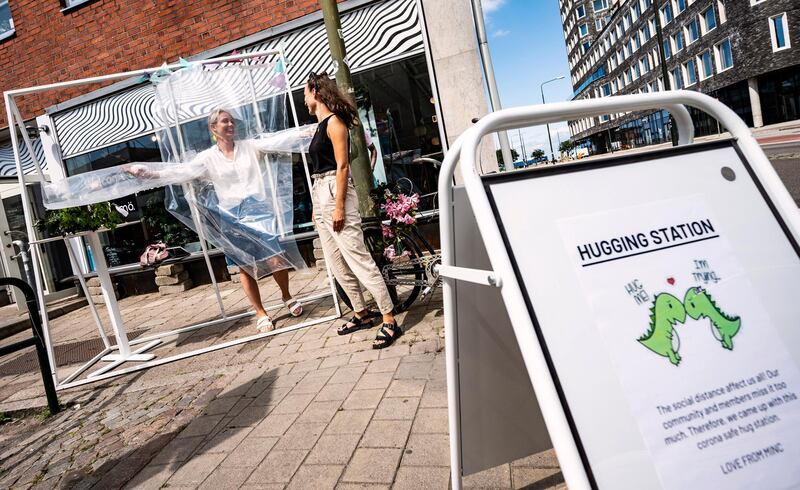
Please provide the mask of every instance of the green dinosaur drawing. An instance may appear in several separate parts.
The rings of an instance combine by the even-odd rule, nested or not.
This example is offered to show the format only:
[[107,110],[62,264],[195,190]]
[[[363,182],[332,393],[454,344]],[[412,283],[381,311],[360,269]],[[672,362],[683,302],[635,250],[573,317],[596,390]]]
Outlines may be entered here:
[[686,310],[679,299],[669,293],[660,293],[655,298],[654,305],[651,309],[650,324],[649,329],[646,334],[639,338],[638,341],[653,352],[661,356],[667,357],[672,364],[676,366],[680,363],[681,358],[677,351],[679,347],[673,346],[674,324],[679,323],[684,323],[686,319]]
[[711,296],[701,287],[693,287],[686,292],[684,300],[684,305],[687,315],[695,320],[702,318],[707,318],[711,321],[712,328],[719,332],[720,337],[715,336],[721,343],[723,347],[729,350],[733,350],[733,345],[732,338],[739,332],[741,325],[741,321],[740,317],[732,317],[727,315],[717,307]]

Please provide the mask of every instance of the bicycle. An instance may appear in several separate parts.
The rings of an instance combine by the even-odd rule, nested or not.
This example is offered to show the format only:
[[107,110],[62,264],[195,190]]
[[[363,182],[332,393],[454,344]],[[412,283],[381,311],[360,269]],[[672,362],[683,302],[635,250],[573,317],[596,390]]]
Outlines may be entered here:
[[[441,282],[436,268],[441,262],[441,256],[422,235],[415,226],[410,233],[399,232],[398,236],[408,256],[391,260],[384,256],[382,223],[389,224],[388,220],[384,221],[380,218],[362,219],[362,227],[365,244],[382,274],[397,314],[406,310],[418,299],[422,300],[432,293]],[[438,210],[435,205],[436,193],[420,196],[420,199],[431,198],[433,203],[433,212],[418,213],[417,224],[424,224],[438,217]],[[336,282],[337,294],[347,306],[352,309],[352,304],[341,286]],[[413,185],[408,178],[402,178],[409,182],[411,189]]]

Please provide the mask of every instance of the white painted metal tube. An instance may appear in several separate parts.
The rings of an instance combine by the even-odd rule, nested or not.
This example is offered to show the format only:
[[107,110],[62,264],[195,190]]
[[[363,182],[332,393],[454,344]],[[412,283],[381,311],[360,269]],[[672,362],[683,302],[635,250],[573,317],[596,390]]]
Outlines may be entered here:
[[65,239],[64,241],[71,267],[75,271],[81,288],[86,299],[101,338],[106,349],[110,347],[109,341],[106,335],[101,321],[94,303],[89,292],[83,272],[78,264],[72,247],[68,240]]
[[[7,91],[3,92],[8,96],[15,96],[28,94],[51,90],[114,80],[124,79],[153,73],[165,68],[171,70],[185,67],[179,63],[159,67],[155,67],[112,74],[68,81]],[[273,55],[280,55],[282,51],[274,49],[253,52],[206,59],[202,60],[192,61],[193,64],[198,64],[220,63]]]
[[213,345],[205,348],[174,355],[169,357],[161,358],[128,368],[99,375],[90,379],[85,379],[69,383],[65,383],[56,386],[57,390],[61,390],[96,382],[102,380],[116,377],[161,365],[189,358],[198,355],[218,350],[252,341],[294,331],[299,329],[333,320],[339,317],[337,314],[325,317],[269,332],[254,335],[233,340],[220,344]]

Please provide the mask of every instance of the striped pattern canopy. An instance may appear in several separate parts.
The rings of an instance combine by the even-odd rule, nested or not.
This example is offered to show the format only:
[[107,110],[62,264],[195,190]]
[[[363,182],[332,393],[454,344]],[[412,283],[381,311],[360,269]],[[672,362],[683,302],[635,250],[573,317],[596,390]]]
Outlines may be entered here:
[[[157,115],[153,86],[148,84],[54,115],[54,119],[63,157],[68,158],[152,133],[161,127],[161,117]],[[423,52],[424,47],[420,23],[415,0],[387,0],[342,15],[343,32],[348,51],[348,60],[351,71],[358,71]],[[246,48],[243,53],[278,48],[283,48],[288,63],[289,83],[292,88],[301,87],[310,71],[333,73],[333,63],[330,57],[324,24],[318,23]],[[270,77],[270,70],[254,70],[254,74],[260,72]],[[261,60],[267,64],[275,60]]]
[[[0,177],[17,177],[17,172],[13,148],[10,141],[7,144],[0,146]],[[30,155],[24,142],[20,141],[20,148],[23,172],[26,175],[36,174],[34,163]],[[33,148],[38,160],[42,166],[43,172],[47,171],[46,162],[44,158],[44,154],[40,139],[33,139],[32,144]]]

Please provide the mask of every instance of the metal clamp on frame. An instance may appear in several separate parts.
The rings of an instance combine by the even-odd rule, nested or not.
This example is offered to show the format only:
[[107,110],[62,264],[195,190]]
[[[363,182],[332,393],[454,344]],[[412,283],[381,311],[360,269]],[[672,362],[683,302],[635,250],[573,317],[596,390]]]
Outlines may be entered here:
[[502,280],[492,271],[452,266],[440,265],[435,268],[440,276],[486,286],[493,286],[498,288],[502,288]]

